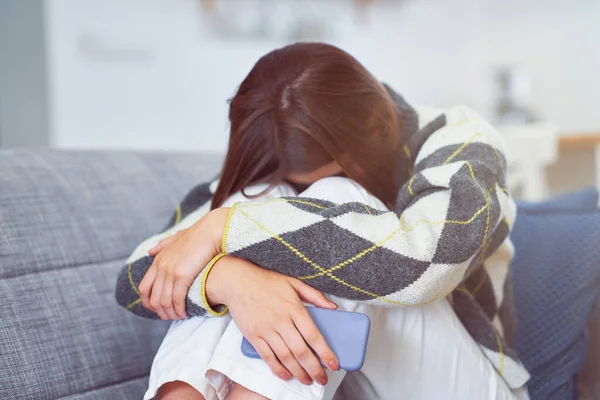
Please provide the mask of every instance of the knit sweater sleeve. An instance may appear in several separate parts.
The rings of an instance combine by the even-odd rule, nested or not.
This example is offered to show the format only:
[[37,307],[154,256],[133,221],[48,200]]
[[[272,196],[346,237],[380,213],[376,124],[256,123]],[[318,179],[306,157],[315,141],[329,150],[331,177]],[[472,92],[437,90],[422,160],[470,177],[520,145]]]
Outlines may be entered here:
[[444,113],[417,134],[426,136],[413,155],[409,146],[405,147],[406,155],[411,157],[412,168],[411,177],[401,189],[394,212],[381,212],[360,203],[335,204],[318,199],[288,198],[255,203],[238,203],[231,208],[222,245],[224,253],[246,259],[262,267],[296,277],[325,293],[381,306],[395,306],[424,304],[446,296],[463,281],[483,250],[493,241],[504,240],[515,217],[515,204],[505,190],[505,162],[501,137],[483,118],[465,107],[455,107]]
[[[164,239],[180,231],[189,227],[207,213],[210,209],[210,201],[212,194],[208,183],[196,186],[188,193],[177,208],[167,227],[164,231],[145,240],[134,250],[122,268],[117,278],[115,296],[118,304],[134,314],[146,318],[155,319],[159,318],[157,314],[144,308],[141,301],[138,287],[155,258],[148,255],[148,251]],[[227,311],[226,306],[211,307],[208,303],[205,293],[205,285],[208,274],[215,263],[223,254],[219,254],[211,260],[195,279],[189,289],[186,299],[186,312],[188,316],[223,316]]]

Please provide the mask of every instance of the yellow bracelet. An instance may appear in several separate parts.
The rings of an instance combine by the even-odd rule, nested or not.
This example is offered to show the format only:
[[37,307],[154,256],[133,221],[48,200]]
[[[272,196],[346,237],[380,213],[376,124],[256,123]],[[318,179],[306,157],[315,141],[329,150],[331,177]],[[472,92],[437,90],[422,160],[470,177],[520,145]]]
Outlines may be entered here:
[[218,317],[225,315],[228,311],[227,306],[223,305],[217,307],[217,310],[213,309],[209,304],[206,295],[206,284],[208,276],[211,270],[218,260],[219,261],[226,254],[220,253],[216,256],[215,256],[205,268],[204,271],[204,275],[202,280],[201,291],[201,297],[204,304],[205,308],[210,315]]

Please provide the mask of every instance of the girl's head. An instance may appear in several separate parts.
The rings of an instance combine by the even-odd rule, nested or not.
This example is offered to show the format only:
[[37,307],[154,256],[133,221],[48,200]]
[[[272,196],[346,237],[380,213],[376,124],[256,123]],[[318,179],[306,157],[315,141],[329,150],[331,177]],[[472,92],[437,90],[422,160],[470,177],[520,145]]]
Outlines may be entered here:
[[241,85],[231,101],[229,110],[230,130],[229,146],[218,188],[213,200],[213,208],[221,206],[227,197],[255,183],[268,183],[274,186],[285,181],[303,188],[323,177],[342,174],[354,180],[389,206],[393,205],[401,183],[400,170],[401,157],[398,150],[402,136],[402,127],[396,107],[386,89],[351,55],[333,46],[320,43],[297,43],[271,52],[259,59]]

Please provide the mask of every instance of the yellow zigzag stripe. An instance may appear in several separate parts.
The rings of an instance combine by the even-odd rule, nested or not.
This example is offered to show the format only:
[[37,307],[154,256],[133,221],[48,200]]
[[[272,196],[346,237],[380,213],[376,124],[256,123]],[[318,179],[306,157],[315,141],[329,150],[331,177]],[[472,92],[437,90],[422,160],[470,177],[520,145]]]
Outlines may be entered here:
[[458,286],[454,289],[461,292],[462,292],[466,294],[471,295],[471,293],[467,290],[466,289],[459,286]]
[[[432,303],[448,296],[455,288],[452,289],[440,295],[422,303],[408,304],[393,300],[362,289],[346,282],[329,272],[308,258],[296,248],[292,245],[257,221],[239,208],[235,209],[251,221],[285,246],[295,255],[315,268],[322,272],[330,278],[335,281],[360,293],[362,293],[372,297],[376,300],[380,300],[392,304],[402,306],[418,306]],[[461,270],[460,268],[456,268],[448,280],[453,281],[456,276]],[[470,219],[472,220],[478,216],[483,210],[483,207]],[[466,221],[454,221],[458,223],[471,223]]]
[[[446,165],[447,164],[458,155],[476,138],[485,135],[481,132],[478,132],[466,141],[452,154],[442,163],[442,165]],[[412,182],[416,175],[413,175],[410,180],[408,184],[408,188],[409,192],[414,197],[414,193],[412,189]],[[497,153],[496,149],[492,146],[490,145],[494,150]],[[405,149],[405,151],[407,150],[409,149]],[[466,121],[469,122],[471,121]]]
[[483,238],[482,239],[481,245],[482,247],[487,239],[488,232],[489,230],[490,214],[490,201],[488,193],[486,192],[475,177],[474,172],[472,166],[470,162],[465,162],[468,167],[472,178],[479,188],[483,195],[485,199],[487,208],[487,213],[486,224]]
[[[477,263],[481,263],[483,264],[482,268],[484,269],[486,268],[484,263],[485,259],[485,253],[491,245],[492,243],[491,239],[491,236],[489,241],[488,239],[485,245],[484,245],[481,253],[478,259]],[[487,200],[486,204],[488,205],[487,216],[487,223],[489,226],[490,212],[490,197],[491,193],[498,184],[496,183],[497,184],[491,186],[488,191],[487,194]],[[473,295],[476,295],[475,294],[479,289],[475,290],[474,288],[474,292]],[[506,218],[504,218],[503,221],[506,221]]]
[[[326,207],[321,206],[312,202],[304,200],[277,198],[279,199],[272,199],[261,202],[244,204],[245,207],[250,206],[260,206],[264,205],[268,203],[270,204],[274,202],[293,202],[301,204],[309,205],[319,209],[326,209]],[[221,247],[224,254],[227,254],[226,246],[228,237],[231,218],[238,203],[235,203],[231,208],[226,220],[224,232],[221,244]],[[335,207],[338,204],[333,203]]]
[[412,175],[412,156],[409,147],[405,144],[403,147],[403,149],[407,157],[408,161],[409,171],[408,170],[409,175]]
[[460,120],[460,121],[453,123],[447,126],[450,127],[457,127],[469,124],[470,123],[476,122],[478,121],[470,120]]
[[[487,207],[487,214],[486,225],[484,234],[481,245],[483,245],[487,239],[487,236],[489,232],[490,213],[489,202],[490,204],[489,194],[487,194],[478,181],[475,177],[471,163],[466,162],[470,170],[471,176],[479,188],[482,192],[486,201]],[[473,140],[480,136],[484,136],[483,132],[478,132],[475,134],[465,142],[451,155],[446,159],[442,165],[444,165],[448,163],[464,150]],[[495,147],[490,144],[502,166],[504,170],[504,165],[500,156],[497,151]],[[410,186],[409,189],[410,192]]]
[[498,349],[499,349],[499,363],[498,370],[501,376],[502,374],[503,376],[504,364],[504,355],[503,348],[500,337],[497,333],[498,332],[494,332],[496,337]]
[[228,239],[231,219],[236,209],[238,203],[234,203],[232,207],[230,209],[228,215],[226,219],[223,236],[221,242],[221,250],[223,254],[227,255],[227,251],[226,247]]
[[131,285],[131,286],[135,292],[139,295],[139,293],[138,289],[134,283],[133,280],[131,272],[131,268],[132,264],[130,263],[129,262],[127,271],[128,273],[128,278]]
[[415,222],[412,226],[407,229],[404,228],[405,222],[403,216],[401,219],[401,226],[393,231],[386,237],[379,242],[368,248],[360,252],[354,256],[330,268],[324,270],[316,274],[307,276],[300,277],[301,280],[307,280],[316,278],[327,274],[330,272],[335,271],[346,266],[359,259],[378,248],[393,238],[398,233],[402,231],[409,232],[416,228],[420,224],[425,223],[431,225],[438,225],[446,223],[464,225],[468,225],[477,218],[477,216],[483,212],[487,206],[484,206],[476,212],[469,220],[462,221],[456,220],[449,220],[433,221],[422,219]]
[[[237,211],[239,212],[275,239],[277,240],[289,249],[292,253],[318,270],[323,272],[326,270],[308,258],[301,252],[274,232],[270,230],[243,211],[238,208]],[[334,275],[326,272],[325,274],[333,280],[356,291],[392,304],[402,305],[401,303],[382,297],[376,294],[362,289],[346,282]]]
[[446,159],[442,165],[446,165],[448,163],[464,150],[474,139],[478,137],[483,136],[483,132],[478,132],[466,141],[451,155]]
[[141,303],[141,299],[139,296],[140,295],[138,289],[135,285],[132,278],[131,269],[132,265],[133,264],[129,263],[127,272],[128,274],[128,278],[131,286],[135,292],[138,296],[138,299],[132,302],[126,306],[126,309],[129,310],[139,303]]
[[[326,275],[335,281],[353,289],[357,291],[394,304],[402,304],[364,290],[348,283],[335,276],[331,272],[339,269],[353,262],[379,247],[392,238],[397,233],[404,229],[404,220],[402,215],[401,222],[401,226],[381,241],[373,246],[360,252],[356,255],[328,269],[323,268],[309,259],[296,248],[244,212],[238,209],[241,213],[253,222],[287,247],[297,256],[321,272],[317,274],[299,278],[306,280]],[[412,225],[407,232],[413,229],[420,223],[437,224],[451,223],[452,224],[470,224],[482,211],[487,210],[486,226],[482,242],[482,246],[485,242],[489,231],[490,213],[490,203],[489,196],[475,177],[471,163],[466,162],[469,168],[471,176],[474,181],[482,192],[486,201],[486,205],[481,208],[467,221],[450,220],[438,221],[419,220]],[[447,158],[442,165],[447,164],[459,154],[477,137],[484,136],[482,132],[477,132],[457,149],[454,153]],[[309,202],[297,200],[287,199],[275,199],[264,202],[249,204],[250,205],[260,205],[278,200],[283,201],[293,201],[310,205],[322,209],[326,208]],[[412,183],[416,175],[413,175],[408,184],[409,193],[413,196]],[[404,145],[404,150],[410,157],[410,150]],[[453,278],[457,272],[456,270],[452,277]],[[496,149],[492,146],[492,147],[497,154]]]
[[312,206],[319,209],[325,209],[327,208],[308,201],[293,199],[287,199],[288,202],[290,202],[308,205]]
[[[471,293],[474,297],[483,285],[486,279],[487,274],[485,265],[484,265],[480,268],[481,274],[481,279]],[[483,250],[482,254],[484,254],[487,249],[487,248]],[[490,243],[492,242],[487,242]]]
[[373,215],[370,211],[368,207],[368,206],[363,203],[361,203],[364,208],[369,215]]
[[408,184],[408,190],[411,196],[414,196],[415,194],[412,189],[412,185],[414,178],[415,180],[416,175],[413,175],[410,180]]
[[136,305],[140,303],[141,303],[141,299],[139,297],[138,299],[134,301],[128,305],[126,307],[127,310],[129,310],[135,306]]

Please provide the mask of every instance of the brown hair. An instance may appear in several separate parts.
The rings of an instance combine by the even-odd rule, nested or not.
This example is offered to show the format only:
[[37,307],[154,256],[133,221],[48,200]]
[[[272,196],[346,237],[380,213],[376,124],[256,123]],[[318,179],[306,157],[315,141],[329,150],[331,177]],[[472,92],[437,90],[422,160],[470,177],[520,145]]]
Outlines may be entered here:
[[261,57],[241,84],[231,102],[229,111],[230,129],[229,147],[220,178],[220,182],[213,199],[212,208],[220,207],[229,196],[259,182],[272,184],[268,190],[283,181],[290,172],[300,173],[311,172],[333,161],[338,162],[346,176],[360,184],[389,207],[393,206],[401,183],[400,164],[401,121],[394,103],[385,88],[351,55],[333,46],[320,43],[297,43],[273,51]]

